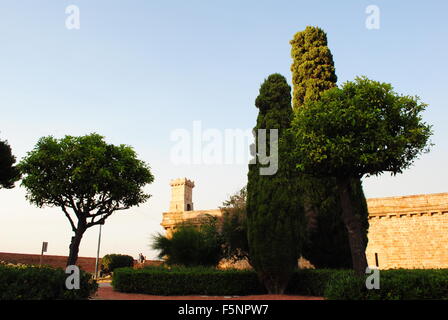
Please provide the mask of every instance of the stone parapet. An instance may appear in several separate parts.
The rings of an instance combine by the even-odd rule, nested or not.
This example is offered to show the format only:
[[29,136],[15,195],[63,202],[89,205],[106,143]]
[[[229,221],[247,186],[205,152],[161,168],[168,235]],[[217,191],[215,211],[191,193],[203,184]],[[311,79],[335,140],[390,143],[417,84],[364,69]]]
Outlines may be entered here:
[[374,198],[367,199],[368,209],[370,217],[381,216],[387,216],[407,214],[411,215],[416,214],[447,213],[448,211],[448,193],[436,193],[438,194],[415,195],[394,197]]
[[175,229],[177,225],[186,222],[193,225],[198,225],[202,224],[206,220],[208,216],[219,217],[223,214],[220,209],[214,209],[210,210],[200,210],[190,211],[168,212],[164,212],[162,221],[161,226],[166,230],[169,237]]
[[186,185],[192,188],[195,186],[193,181],[186,178],[177,178],[179,179],[174,179],[170,181],[170,186],[179,186]]

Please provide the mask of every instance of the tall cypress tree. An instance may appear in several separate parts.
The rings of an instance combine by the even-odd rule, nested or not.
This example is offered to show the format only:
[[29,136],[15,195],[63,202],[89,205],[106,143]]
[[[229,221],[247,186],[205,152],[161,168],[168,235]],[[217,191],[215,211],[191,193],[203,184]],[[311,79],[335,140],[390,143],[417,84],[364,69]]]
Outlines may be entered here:
[[[341,216],[341,207],[337,193],[336,182],[334,178],[319,179],[301,175],[298,179],[304,194],[304,204],[307,220],[307,240],[303,250],[304,257],[310,260],[316,267],[337,268],[352,268],[352,261],[347,231]],[[291,67],[293,83],[293,106],[295,110],[301,107],[305,101],[318,99],[323,92],[336,86],[337,78],[332,54],[328,46],[326,33],[321,28],[308,26],[304,31],[296,33],[294,37],[290,42],[292,46],[291,54],[293,61]],[[367,245],[368,214],[366,200],[362,189],[361,180],[352,181],[352,197],[356,200],[357,206],[356,211],[361,217],[365,230],[365,244]]]
[[327,45],[327,37],[325,32],[321,28],[308,26],[304,31],[296,33],[294,37],[290,42],[292,46],[291,54],[293,61],[291,67],[293,86],[293,105],[294,109],[299,108],[307,99],[315,100],[319,98],[322,92],[336,86],[337,78],[334,65],[333,57],[330,50]]
[[[291,89],[284,77],[279,74],[273,74],[268,77],[261,86],[255,105],[259,110],[255,132],[259,134],[258,129],[267,129],[266,146],[267,154],[272,156],[278,149],[278,170],[272,175],[261,175],[260,169],[263,165],[258,162],[249,166],[247,193],[247,218],[248,238],[251,264],[257,272],[260,279],[270,294],[283,294],[293,270],[297,267],[297,261],[300,254],[301,237],[297,230],[304,224],[301,220],[303,216],[297,186],[290,181],[297,176],[294,162],[290,157],[287,129],[290,128],[292,118],[291,95]],[[270,129],[278,129],[278,146],[270,145]],[[260,146],[257,138],[255,144],[259,160]]]

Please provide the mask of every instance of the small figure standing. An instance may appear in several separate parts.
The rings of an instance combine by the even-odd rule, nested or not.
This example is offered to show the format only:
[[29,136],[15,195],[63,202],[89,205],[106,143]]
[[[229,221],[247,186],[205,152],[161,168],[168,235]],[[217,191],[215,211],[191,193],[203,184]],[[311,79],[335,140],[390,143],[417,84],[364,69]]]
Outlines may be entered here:
[[142,264],[144,263],[145,258],[142,253],[139,253],[139,263]]

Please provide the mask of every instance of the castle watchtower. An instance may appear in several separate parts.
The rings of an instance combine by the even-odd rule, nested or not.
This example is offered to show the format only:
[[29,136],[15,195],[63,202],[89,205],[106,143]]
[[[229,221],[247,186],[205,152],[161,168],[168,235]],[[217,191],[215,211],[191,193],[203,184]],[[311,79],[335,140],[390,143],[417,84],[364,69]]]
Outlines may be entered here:
[[167,236],[171,237],[179,224],[187,222],[192,225],[200,225],[204,223],[204,221],[208,221],[210,215],[211,216],[220,217],[222,214],[220,209],[204,210],[194,210],[192,199],[192,189],[195,187],[194,182],[186,178],[181,178],[179,179],[175,179],[170,181],[171,189],[171,197],[169,211],[163,213],[163,218],[161,224],[166,231]]
[[193,211],[192,192],[193,187],[194,189],[194,182],[185,178],[181,178],[179,179],[175,179],[170,182],[171,188],[171,198],[169,212]]

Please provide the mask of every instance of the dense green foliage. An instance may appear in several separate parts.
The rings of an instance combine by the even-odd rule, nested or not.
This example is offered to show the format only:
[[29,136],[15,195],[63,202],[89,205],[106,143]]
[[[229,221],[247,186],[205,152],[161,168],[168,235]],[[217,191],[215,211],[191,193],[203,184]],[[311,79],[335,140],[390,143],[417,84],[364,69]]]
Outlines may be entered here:
[[0,140],[0,189],[3,188],[9,189],[14,187],[14,183],[20,179],[20,173],[17,167],[15,165],[16,159],[13,154],[10,146],[7,141]]
[[366,78],[357,78],[352,82],[346,82],[341,89],[335,88],[325,92],[320,100],[308,102],[305,107],[298,110],[294,123],[294,130],[298,144],[297,154],[298,166],[304,171],[317,176],[350,177],[360,178],[366,175],[378,175],[384,172],[396,174],[411,166],[416,158],[427,149],[428,140],[431,134],[431,127],[422,121],[421,113],[425,110],[426,105],[420,102],[417,97],[397,95],[390,84],[373,81]]
[[222,242],[221,238],[217,229],[216,218],[210,216],[207,223],[205,222],[199,226],[190,225],[187,223],[181,224],[177,226],[171,237],[165,235],[159,234],[153,237],[152,248],[159,251],[159,258],[165,259],[166,263],[170,265],[197,266],[216,266],[223,255],[221,250]]
[[136,270],[130,268],[118,269],[115,271],[112,284],[115,290],[126,292],[142,293],[158,295],[243,295],[265,292],[259,282],[256,273],[252,271],[230,270],[219,270],[211,268],[184,268],[174,267],[169,269],[161,267],[150,267]]
[[292,47],[291,51],[291,55],[293,62],[291,66],[293,89],[293,108],[297,109],[304,104],[305,100],[317,100],[324,91],[336,86],[337,78],[335,71],[334,63],[332,54],[327,45],[327,37],[325,32],[321,28],[308,26],[304,31],[296,33],[290,43]]
[[[300,193],[295,184],[290,182],[297,176],[294,162],[290,158],[290,144],[285,133],[290,126],[292,117],[291,98],[291,89],[284,77],[279,74],[273,74],[268,77],[261,86],[255,105],[259,110],[255,133],[260,136],[260,129],[267,129],[265,142],[268,155],[276,157],[278,164],[278,170],[273,175],[263,175],[261,171],[260,146],[258,135],[256,141],[257,163],[249,166],[247,193],[247,215],[248,237],[251,264],[257,272],[262,282],[266,287],[269,293],[283,293],[293,271],[297,266],[297,261],[300,255],[302,240],[300,231],[303,224],[303,213],[301,209]],[[278,146],[271,142],[271,129],[277,130],[278,136]]]
[[[337,194],[335,179],[330,177],[318,178],[303,174],[297,179],[303,194],[304,207],[307,220],[307,238],[301,254],[318,268],[352,268],[352,261],[347,230],[341,216],[341,207],[339,198]],[[337,77],[335,73],[334,61],[330,50],[328,47],[326,34],[321,28],[308,26],[304,31],[298,32],[290,43],[292,47],[291,54],[293,61],[291,68],[293,88],[293,106],[295,110],[299,109],[305,102],[319,99],[323,92],[336,86]],[[352,188],[358,214],[361,218],[365,231],[364,241],[367,246],[368,213],[366,201],[362,189],[361,180],[354,179]]]
[[448,269],[430,270],[406,270],[399,269],[395,270],[380,271],[380,289],[375,289],[367,290],[365,283],[365,279],[353,276],[352,274],[346,274],[333,278],[324,291],[324,294],[327,299],[338,300],[433,300],[448,299]]
[[[383,300],[398,299],[402,300],[411,299],[448,299],[448,270],[390,270],[380,271],[380,289],[366,289],[365,281],[366,277],[356,277],[352,270],[309,269],[307,270],[295,270],[292,275],[287,288],[285,292],[289,294],[319,296],[335,300],[354,300],[377,299]],[[162,267],[149,267],[142,269],[121,268],[115,271],[112,284],[115,290],[123,292],[143,293],[158,295],[243,295],[262,294],[266,293],[265,289],[260,283],[255,272],[251,270],[218,270],[211,268],[184,268],[174,267],[169,269]]]
[[422,121],[421,114],[426,106],[418,98],[399,95],[394,92],[390,84],[381,83],[364,78],[358,78],[353,82],[346,82],[341,89],[335,88],[325,91],[319,100],[306,102],[304,106],[296,111],[296,116],[293,122],[293,133],[295,137],[295,159],[297,166],[302,172],[319,177],[335,177],[342,210],[342,217],[350,236],[349,241],[351,250],[353,266],[358,275],[362,275],[368,265],[365,254],[366,240],[364,215],[360,214],[359,203],[354,195],[354,182],[367,175],[377,175],[387,171],[393,174],[400,173],[411,165],[418,155],[427,150],[428,140],[431,134],[431,128]]
[[[335,178],[315,178],[308,175],[302,177],[301,184],[302,187],[306,186],[305,191],[307,196],[308,210],[306,211],[307,223],[307,235],[305,244],[302,252],[303,256],[307,259],[317,268],[344,269],[349,269],[353,267],[348,235],[346,227],[342,218],[342,210]],[[360,179],[352,179],[351,195],[356,213],[362,223],[364,248],[367,246],[368,214],[367,204]]]
[[128,255],[116,254],[106,254],[101,260],[101,264],[103,267],[103,271],[106,273],[110,273],[114,271],[114,270],[118,268],[129,267],[133,267],[134,261],[133,257]]
[[230,197],[230,199],[224,202],[222,207],[220,207],[222,214],[220,225],[220,232],[223,243],[223,256],[226,258],[235,260],[249,259],[249,248],[247,236],[247,215],[246,211],[247,189],[245,187],[238,192]]
[[86,299],[96,292],[98,285],[91,277],[91,275],[81,270],[80,277],[80,290],[68,290],[65,286],[65,282],[68,276],[63,269],[57,269],[49,267],[25,266],[6,266],[0,264],[0,300],[39,300]]
[[143,192],[143,187],[154,179],[147,164],[137,158],[135,151],[130,146],[124,145],[116,146],[105,142],[103,137],[97,134],[91,134],[79,137],[67,136],[59,140],[50,136],[41,138],[35,147],[21,162],[19,167],[24,176],[21,184],[27,189],[27,199],[38,207],[49,206],[60,207],[69,221],[72,229],[75,234],[70,245],[70,253],[67,264],[72,265],[76,264],[79,246],[80,242],[85,231],[90,227],[101,224],[113,213],[119,210],[124,210],[146,201],[151,196]]
[[341,277],[352,274],[352,270],[342,269],[299,269],[294,272],[287,288],[286,293],[291,294],[313,296],[323,296],[326,289],[333,279]]

